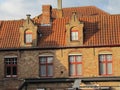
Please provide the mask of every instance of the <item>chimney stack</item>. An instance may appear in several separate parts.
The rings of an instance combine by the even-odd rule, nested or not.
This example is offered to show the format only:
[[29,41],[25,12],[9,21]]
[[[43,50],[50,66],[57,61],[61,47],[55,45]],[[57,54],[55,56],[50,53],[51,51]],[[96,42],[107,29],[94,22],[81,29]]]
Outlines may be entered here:
[[58,10],[61,10],[62,8],[62,0],[58,0]]
[[57,13],[57,18],[62,18],[63,14],[62,9],[62,0],[58,0],[58,4]]
[[51,5],[43,5],[42,8],[42,20],[41,24],[50,24],[51,20],[51,9],[52,9]]

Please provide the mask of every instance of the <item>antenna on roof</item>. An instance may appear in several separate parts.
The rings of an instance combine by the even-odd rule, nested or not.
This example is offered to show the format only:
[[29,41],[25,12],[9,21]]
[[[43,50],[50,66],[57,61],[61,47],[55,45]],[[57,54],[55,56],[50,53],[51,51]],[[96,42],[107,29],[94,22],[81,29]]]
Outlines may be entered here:
[[58,0],[58,9],[61,10],[62,8],[62,0]]

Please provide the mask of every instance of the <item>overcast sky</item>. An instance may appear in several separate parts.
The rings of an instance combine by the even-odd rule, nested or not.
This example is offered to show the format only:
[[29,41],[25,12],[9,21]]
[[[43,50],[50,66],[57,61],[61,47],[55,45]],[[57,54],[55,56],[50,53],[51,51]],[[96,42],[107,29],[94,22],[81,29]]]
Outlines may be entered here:
[[[57,0],[0,0],[0,20],[6,20],[10,19],[14,20],[18,19],[22,19],[26,18],[26,14],[31,14],[31,18],[32,17],[39,15],[41,13],[42,5],[45,4],[43,5],[47,4],[51,4],[53,8],[57,8]],[[62,6],[65,7],[71,7],[90,6],[92,6],[90,5],[95,6],[111,14],[120,14],[120,0],[62,0]]]

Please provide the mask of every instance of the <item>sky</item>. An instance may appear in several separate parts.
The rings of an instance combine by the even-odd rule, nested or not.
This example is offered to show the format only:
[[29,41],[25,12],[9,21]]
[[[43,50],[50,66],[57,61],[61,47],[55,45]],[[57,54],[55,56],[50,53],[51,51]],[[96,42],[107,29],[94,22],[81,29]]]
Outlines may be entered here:
[[[0,20],[11,20],[24,19],[26,18],[26,14],[31,14],[31,18],[41,14],[42,13],[41,9],[42,11],[42,5],[45,5],[50,4],[53,8],[57,8],[57,0],[0,0]],[[95,6],[111,14],[120,14],[120,0],[62,0],[62,5],[63,9],[65,7],[76,7],[91,6]]]

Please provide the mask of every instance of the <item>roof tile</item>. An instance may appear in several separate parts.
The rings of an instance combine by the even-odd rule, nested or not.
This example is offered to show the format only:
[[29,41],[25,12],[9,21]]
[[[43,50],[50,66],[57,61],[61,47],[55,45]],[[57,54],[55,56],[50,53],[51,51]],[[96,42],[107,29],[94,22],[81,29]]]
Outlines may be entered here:
[[[97,8],[93,7],[82,7],[78,8],[63,8],[64,16],[63,18],[58,18],[54,19],[51,26],[40,26],[41,19],[42,15],[41,15],[38,17],[33,19],[36,25],[37,23],[38,27],[38,31],[42,33],[42,37],[39,37],[38,40],[38,47],[42,48],[53,47],[67,47],[66,42],[66,31],[65,33],[66,28],[65,25],[69,22],[71,14],[74,11],[78,12],[79,20],[84,23],[84,35],[83,46],[92,46],[111,45],[120,45],[120,36],[119,38],[120,32],[120,15],[110,15],[107,13],[102,11]],[[18,20],[14,21],[0,21],[0,48],[20,48],[20,44],[19,40],[20,38],[19,29],[23,24],[24,20]],[[56,9],[53,9],[53,17],[55,17]]]

